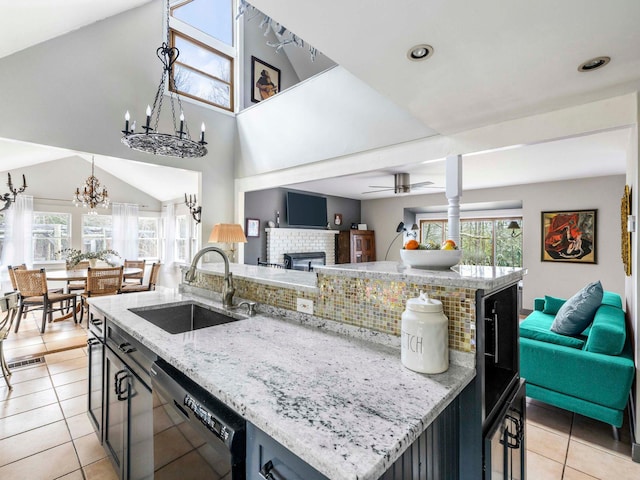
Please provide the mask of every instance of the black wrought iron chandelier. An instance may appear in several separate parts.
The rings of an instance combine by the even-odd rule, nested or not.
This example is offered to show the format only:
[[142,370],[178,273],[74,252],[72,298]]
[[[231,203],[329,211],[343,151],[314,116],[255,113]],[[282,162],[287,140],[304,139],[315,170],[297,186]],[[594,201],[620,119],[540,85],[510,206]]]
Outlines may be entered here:
[[[207,154],[205,135],[205,126],[202,122],[199,142],[192,140],[185,119],[179,94],[169,89],[169,96],[171,105],[174,134],[158,133],[158,127],[167,78],[171,78],[173,66],[179,55],[179,50],[175,47],[171,47],[169,21],[170,12],[169,7],[169,0],[167,0],[167,19],[166,26],[167,40],[155,51],[163,66],[162,77],[154,98],[153,107],[148,105],[146,111],[146,121],[140,133],[135,132],[135,121],[130,126],[130,115],[128,110],[125,115],[125,126],[122,139],[122,143],[135,150],[156,155],[179,157],[201,157]],[[176,101],[180,112],[179,127],[176,119]]]
[[109,208],[110,200],[106,188],[100,184],[99,180],[94,176],[94,156],[92,158],[91,176],[88,177],[82,191],[78,187],[73,197],[73,202],[76,207],[82,206],[89,208],[89,215],[97,215],[96,207]]
[[22,176],[23,182],[23,186],[19,188],[15,188],[13,185],[10,173],[8,173],[8,180],[7,185],[9,188],[10,192],[6,193],[0,197],[0,201],[4,202],[4,205],[0,208],[0,212],[6,210],[10,207],[12,202],[15,202],[17,195],[22,193],[27,189],[26,179],[24,173]]

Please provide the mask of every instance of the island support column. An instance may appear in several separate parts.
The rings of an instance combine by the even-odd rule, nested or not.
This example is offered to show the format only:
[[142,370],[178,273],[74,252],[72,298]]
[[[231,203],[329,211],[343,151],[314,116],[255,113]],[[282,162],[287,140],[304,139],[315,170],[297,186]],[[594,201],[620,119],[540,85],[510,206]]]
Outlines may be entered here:
[[460,198],[462,195],[462,159],[461,155],[452,155],[446,157],[446,195],[448,202],[448,238],[453,240],[460,246]]

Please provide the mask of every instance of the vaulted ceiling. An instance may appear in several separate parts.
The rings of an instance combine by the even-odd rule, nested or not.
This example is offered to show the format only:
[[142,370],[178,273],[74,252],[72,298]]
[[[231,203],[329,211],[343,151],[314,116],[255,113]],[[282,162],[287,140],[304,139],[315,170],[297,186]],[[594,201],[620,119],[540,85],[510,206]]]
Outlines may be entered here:
[[[252,4],[277,20],[380,93],[409,112],[429,128],[443,135],[640,90],[640,28],[640,2],[629,0],[610,2],[576,0],[531,2],[416,0],[376,2],[361,0],[324,0],[320,9],[309,1],[253,0]],[[153,0],[21,0],[0,6],[0,58],[7,55],[146,3]],[[619,131],[531,146],[507,154],[553,162],[562,156],[563,170],[589,176],[624,173],[629,131]],[[480,188],[504,184],[506,174],[518,182],[545,181],[545,168],[532,168],[525,174],[500,167],[506,152],[497,152],[465,159],[465,169],[477,168],[476,186],[469,184],[464,188]],[[352,177],[296,186],[340,195],[348,185],[349,192],[370,190],[369,185],[392,185],[394,172],[382,170]],[[413,182],[428,180],[441,183],[438,163],[426,165],[407,165],[404,170],[411,173]],[[611,56],[611,62],[604,69],[583,73],[576,69],[584,60],[603,55]],[[416,62],[407,60],[407,52],[414,44],[430,44],[435,52],[427,60]],[[3,170],[10,168],[4,162],[6,145],[0,145],[0,158]],[[389,194],[365,194],[360,198],[375,198]]]

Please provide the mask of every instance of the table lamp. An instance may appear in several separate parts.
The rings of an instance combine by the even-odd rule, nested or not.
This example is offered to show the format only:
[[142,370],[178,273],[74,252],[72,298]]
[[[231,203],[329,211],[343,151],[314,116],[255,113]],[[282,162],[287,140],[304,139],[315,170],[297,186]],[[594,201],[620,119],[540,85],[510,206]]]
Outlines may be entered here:
[[234,261],[235,251],[234,244],[240,242],[247,243],[247,240],[245,236],[241,225],[237,224],[225,224],[219,223],[214,225],[207,243],[227,243],[231,244],[230,253],[229,257],[230,261]]

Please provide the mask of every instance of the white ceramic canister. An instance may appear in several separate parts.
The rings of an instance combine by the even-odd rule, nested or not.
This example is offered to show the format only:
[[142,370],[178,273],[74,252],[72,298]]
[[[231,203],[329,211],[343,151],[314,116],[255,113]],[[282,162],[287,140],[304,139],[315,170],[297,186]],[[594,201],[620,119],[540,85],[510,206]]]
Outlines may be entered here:
[[442,302],[429,298],[422,290],[419,297],[408,300],[401,318],[401,361],[404,366],[414,371],[433,374],[441,373],[447,370],[449,366],[448,335],[448,319],[443,312]]

